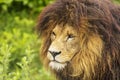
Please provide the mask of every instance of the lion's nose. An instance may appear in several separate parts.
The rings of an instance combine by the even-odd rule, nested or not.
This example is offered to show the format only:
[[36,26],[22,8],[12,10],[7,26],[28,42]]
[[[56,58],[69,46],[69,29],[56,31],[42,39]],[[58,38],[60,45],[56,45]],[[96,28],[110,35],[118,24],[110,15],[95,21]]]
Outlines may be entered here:
[[50,51],[49,49],[49,51],[54,58],[55,56],[60,54],[62,52],[60,51]]

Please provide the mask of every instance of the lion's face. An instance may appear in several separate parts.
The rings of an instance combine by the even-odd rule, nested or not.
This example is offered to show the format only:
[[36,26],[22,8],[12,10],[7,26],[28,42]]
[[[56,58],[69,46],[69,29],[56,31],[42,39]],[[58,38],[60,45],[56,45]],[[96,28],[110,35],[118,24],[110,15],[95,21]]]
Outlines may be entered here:
[[51,41],[52,41],[50,46],[48,50],[47,57],[50,61],[49,65],[52,69],[59,70],[63,69],[67,64],[67,63],[71,61],[74,56],[79,52],[80,48],[79,46],[80,46],[79,36],[77,32],[77,30],[75,30],[72,26],[66,25],[64,26],[56,25],[51,34]]

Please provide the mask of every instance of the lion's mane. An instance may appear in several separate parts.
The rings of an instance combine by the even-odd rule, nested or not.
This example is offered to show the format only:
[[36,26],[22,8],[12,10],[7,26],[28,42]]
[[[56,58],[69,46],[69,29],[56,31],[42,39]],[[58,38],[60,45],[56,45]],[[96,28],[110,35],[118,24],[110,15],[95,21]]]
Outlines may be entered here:
[[[49,60],[47,58],[47,52],[49,47],[51,43],[50,36],[50,34],[54,27],[58,24],[68,24],[72,26],[77,29],[79,29],[80,33],[79,35],[82,35],[81,39],[80,37],[81,43],[81,49],[83,49],[83,51],[79,52],[77,56],[75,56],[75,57],[71,63],[70,62],[63,71],[56,71],[52,70],[52,72],[56,75],[59,80],[120,80],[120,7],[111,3],[109,0],[57,0],[55,3],[48,6],[42,11],[39,17],[37,28],[37,30],[40,35],[42,40],[41,55],[41,59],[46,67],[48,67]],[[98,36],[96,38],[94,34]]]

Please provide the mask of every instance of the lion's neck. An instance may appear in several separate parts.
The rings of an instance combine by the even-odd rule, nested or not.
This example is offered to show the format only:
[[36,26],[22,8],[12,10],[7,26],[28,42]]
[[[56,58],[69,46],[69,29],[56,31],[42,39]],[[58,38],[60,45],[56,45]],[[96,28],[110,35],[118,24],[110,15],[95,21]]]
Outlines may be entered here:
[[71,67],[67,68],[63,69],[65,70],[60,71],[56,72],[58,71],[55,71],[55,74],[58,79],[56,80],[83,80],[83,73],[82,75],[74,76],[70,73],[72,73],[72,69],[69,68]]
[[56,75],[58,79],[59,80],[83,80],[83,77],[82,79],[83,76],[75,76],[65,75],[65,74],[61,72],[62,73],[57,73]]

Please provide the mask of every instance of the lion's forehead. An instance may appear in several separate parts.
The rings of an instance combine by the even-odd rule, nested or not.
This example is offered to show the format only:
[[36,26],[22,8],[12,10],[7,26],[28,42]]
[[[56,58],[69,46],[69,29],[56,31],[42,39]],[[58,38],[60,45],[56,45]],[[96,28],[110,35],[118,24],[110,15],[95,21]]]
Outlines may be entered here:
[[55,33],[64,35],[64,32],[66,34],[70,33],[75,34],[77,34],[77,29],[74,27],[67,24],[65,25],[56,25],[52,31],[57,32]]

